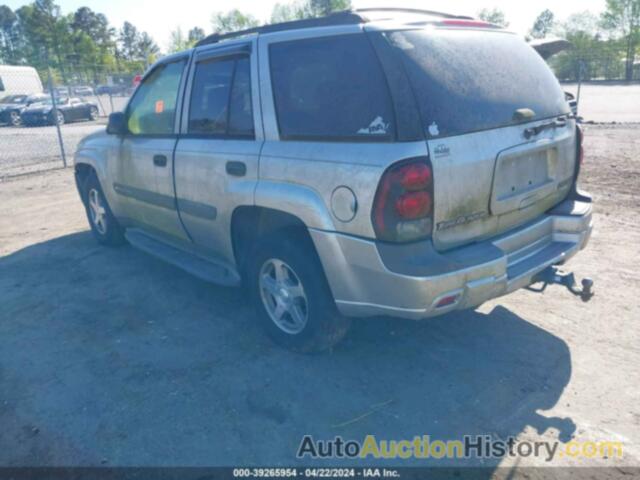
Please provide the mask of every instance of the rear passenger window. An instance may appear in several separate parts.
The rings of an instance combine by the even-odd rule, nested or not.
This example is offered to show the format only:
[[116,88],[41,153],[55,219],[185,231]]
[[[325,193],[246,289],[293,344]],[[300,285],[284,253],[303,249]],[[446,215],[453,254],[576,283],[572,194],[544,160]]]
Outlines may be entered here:
[[250,66],[248,57],[241,57],[232,59],[203,61],[197,64],[192,89],[189,112],[188,133],[215,136],[253,137],[254,133],[252,112],[251,93]]
[[278,43],[270,46],[270,62],[272,85],[281,139],[300,140],[326,139],[340,141],[392,141],[395,137],[395,118],[384,74],[372,48],[364,34],[355,34]]

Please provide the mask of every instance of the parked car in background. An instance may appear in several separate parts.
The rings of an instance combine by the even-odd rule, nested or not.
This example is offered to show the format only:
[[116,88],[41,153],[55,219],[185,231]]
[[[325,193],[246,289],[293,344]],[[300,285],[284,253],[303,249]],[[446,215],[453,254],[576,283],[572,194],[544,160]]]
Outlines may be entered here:
[[96,94],[101,95],[111,95],[115,96],[120,95],[124,95],[127,93],[128,87],[123,85],[100,85],[96,87]]
[[78,86],[76,87],[72,87],[72,93],[75,95],[82,97],[87,96],[91,96],[95,95],[94,91],[91,87],[87,86]]
[[98,118],[99,112],[97,105],[93,102],[89,102],[77,97],[70,98],[66,97],[56,98],[56,108],[54,108],[52,100],[50,98],[44,102],[32,105],[24,109],[21,115],[22,123],[27,126],[62,124],[80,120],[94,120]]
[[70,95],[70,89],[67,87],[55,87],[49,92],[51,93],[57,97],[69,97]]
[[11,95],[3,97],[0,101],[0,124],[6,124],[15,126],[19,126],[21,123],[21,114],[26,107],[45,101],[50,97],[45,94],[37,94],[33,95]]
[[43,86],[38,73],[33,67],[23,66],[18,66],[0,65],[0,96],[16,94],[28,95],[37,92],[43,92]]

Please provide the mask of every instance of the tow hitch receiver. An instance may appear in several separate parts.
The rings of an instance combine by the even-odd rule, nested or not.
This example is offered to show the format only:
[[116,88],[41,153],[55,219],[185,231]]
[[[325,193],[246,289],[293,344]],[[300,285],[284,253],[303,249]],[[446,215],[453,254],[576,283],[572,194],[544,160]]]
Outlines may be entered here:
[[[576,284],[575,275],[572,273],[565,273],[560,271],[557,267],[551,266],[534,276],[532,286],[526,287],[528,290],[539,293],[543,292],[549,284],[554,284],[563,285],[573,294],[580,297],[583,302],[588,302],[594,295],[593,289],[594,283],[592,279],[588,278],[584,278],[581,282],[582,288]],[[537,283],[542,283],[542,287],[532,287]]]

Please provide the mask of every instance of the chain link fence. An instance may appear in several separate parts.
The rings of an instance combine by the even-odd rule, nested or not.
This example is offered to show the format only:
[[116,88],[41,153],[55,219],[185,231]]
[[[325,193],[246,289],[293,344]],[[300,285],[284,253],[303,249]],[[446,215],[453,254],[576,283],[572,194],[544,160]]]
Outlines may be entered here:
[[[570,51],[566,51],[554,56],[549,59],[549,64],[559,80],[564,82],[595,81],[605,82],[627,81],[627,70],[625,58],[621,56],[619,52],[615,51],[607,52],[581,52],[577,54]],[[631,70],[631,80],[640,80],[640,64],[636,64]]]
[[569,49],[550,58],[548,63],[562,84],[565,91],[573,95],[577,104],[578,113],[586,122],[607,123],[640,123],[640,111],[637,107],[640,103],[640,61],[628,67],[624,54],[619,48],[600,46],[592,51]]
[[124,72],[114,72],[98,66],[87,66],[70,65],[54,70],[38,71],[30,67],[0,66],[0,179],[45,170],[64,167],[71,164],[74,153],[80,140],[87,135],[103,128],[110,113],[123,110],[139,79],[139,74]]
[[[124,109],[142,72],[125,72],[102,65],[69,64],[52,70],[37,71],[30,67],[0,66],[0,179],[70,165],[78,144],[83,137],[103,128],[110,113]],[[566,89],[580,99],[580,112],[587,120],[602,121],[640,121],[640,115],[634,107],[640,99],[640,62],[633,69],[634,82],[630,85],[622,82],[627,74],[625,61],[618,50],[602,50],[593,52],[569,50],[552,57],[549,64]]]

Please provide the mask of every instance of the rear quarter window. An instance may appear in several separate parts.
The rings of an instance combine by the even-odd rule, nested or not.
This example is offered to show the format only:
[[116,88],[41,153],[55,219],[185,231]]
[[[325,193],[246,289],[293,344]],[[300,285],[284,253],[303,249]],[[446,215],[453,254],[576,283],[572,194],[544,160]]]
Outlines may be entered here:
[[270,64],[272,84],[280,137],[285,140],[372,141],[391,141],[395,139],[395,122],[393,108],[383,72],[369,41],[363,33],[330,37],[325,37],[276,43],[270,46]]

